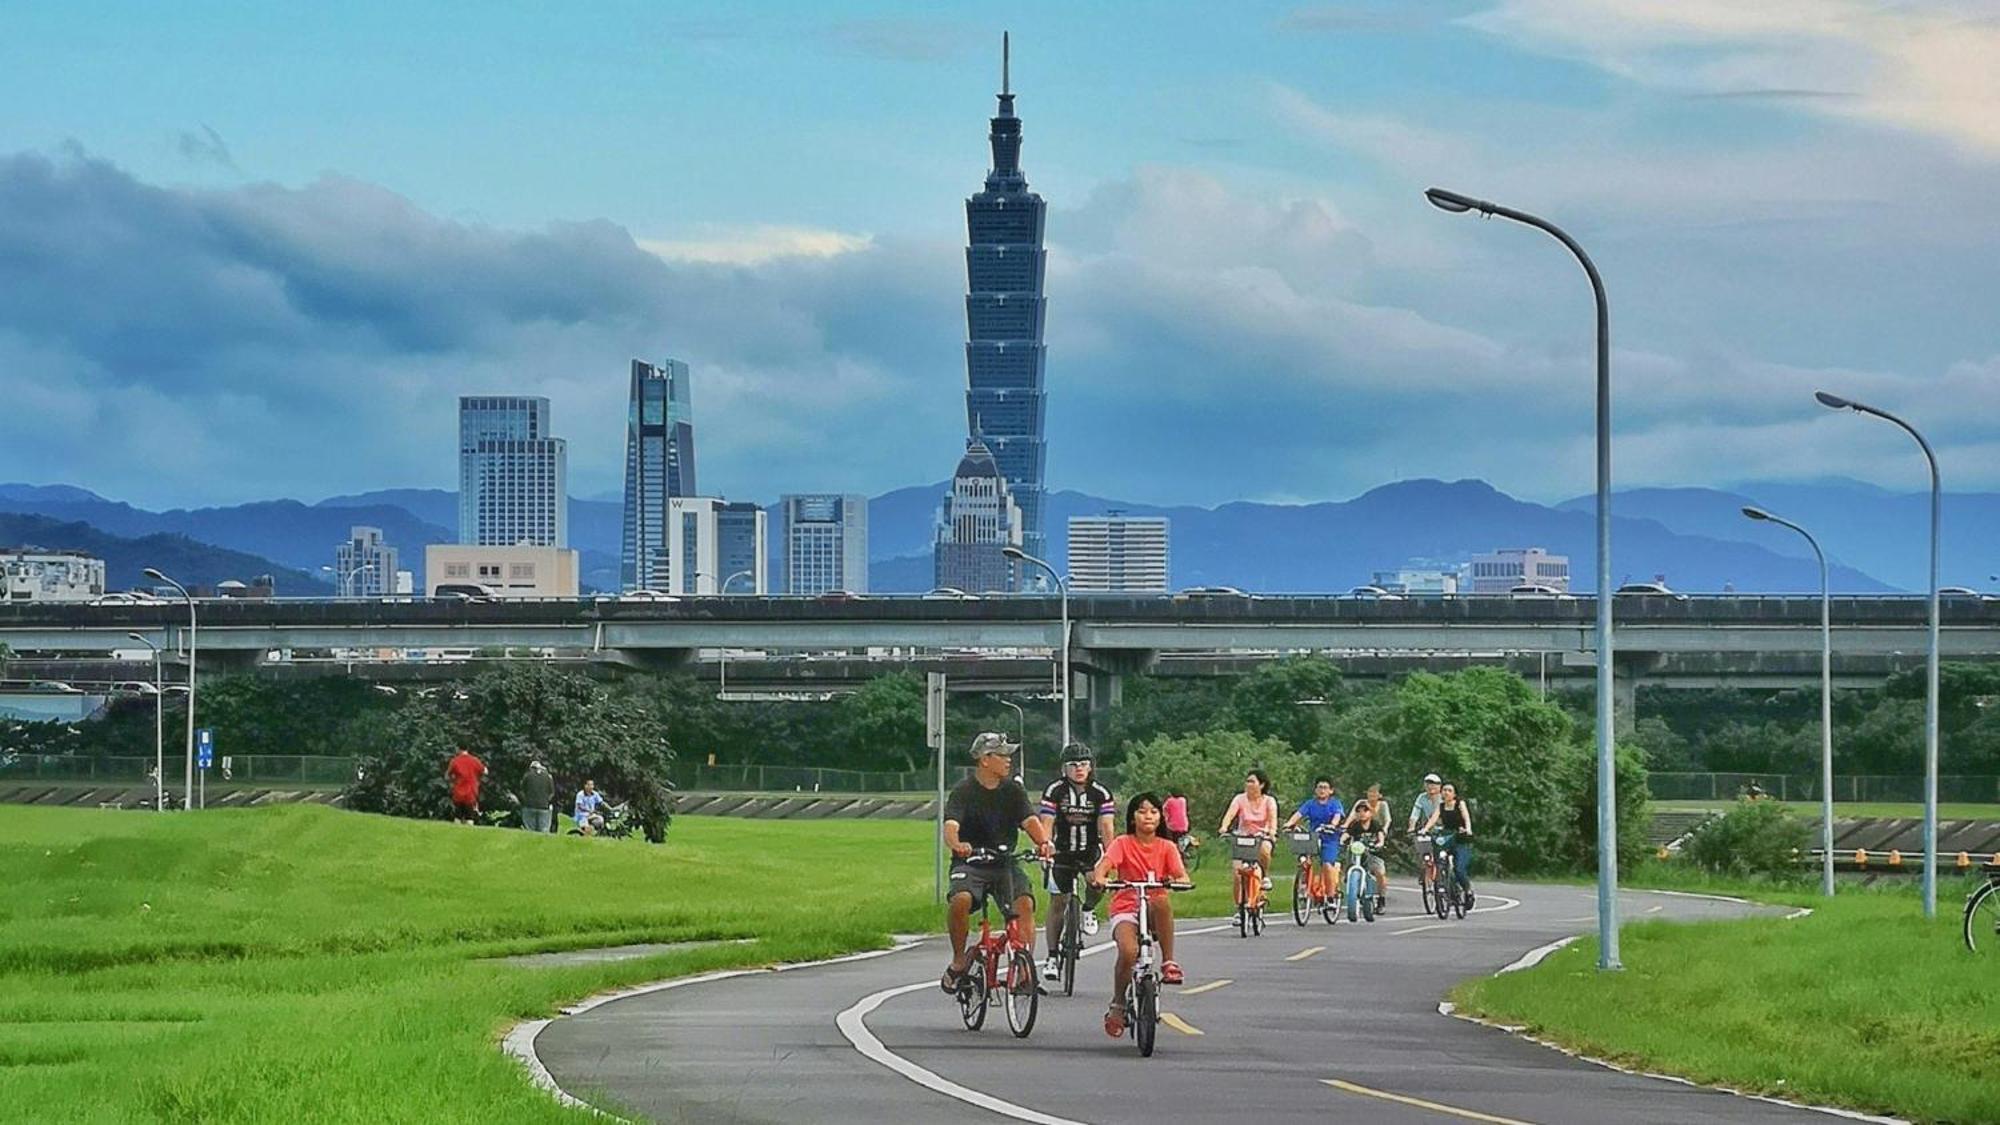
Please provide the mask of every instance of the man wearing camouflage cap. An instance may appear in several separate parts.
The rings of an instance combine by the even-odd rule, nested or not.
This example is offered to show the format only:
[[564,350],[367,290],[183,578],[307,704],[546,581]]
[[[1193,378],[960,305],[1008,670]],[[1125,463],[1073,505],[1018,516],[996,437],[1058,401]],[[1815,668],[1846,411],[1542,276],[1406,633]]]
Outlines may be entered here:
[[949,793],[944,808],[943,840],[953,855],[947,894],[947,920],[953,958],[940,983],[944,992],[955,993],[970,961],[966,945],[972,914],[990,896],[996,898],[1016,940],[1032,953],[1035,935],[1033,894],[1030,883],[1013,858],[1019,830],[1026,830],[1043,859],[1053,854],[1049,833],[1025,787],[1013,777],[1012,760],[1018,749],[1001,734],[986,731],[973,737],[969,752],[974,761],[973,774]]

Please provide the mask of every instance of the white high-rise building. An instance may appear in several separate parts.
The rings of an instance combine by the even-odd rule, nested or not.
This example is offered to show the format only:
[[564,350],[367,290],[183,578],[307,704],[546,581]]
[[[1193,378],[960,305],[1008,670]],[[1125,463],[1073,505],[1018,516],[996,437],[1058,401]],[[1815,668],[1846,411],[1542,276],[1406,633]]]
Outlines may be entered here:
[[1562,592],[1568,591],[1570,579],[1568,556],[1554,555],[1539,547],[1524,548],[1502,548],[1490,553],[1474,556],[1471,565],[1472,594],[1505,594],[1517,585],[1543,585]]
[[867,499],[862,495],[819,494],[784,495],[780,504],[785,565],[785,590],[792,595],[812,595],[843,591],[857,593],[868,592]]
[[1072,516],[1068,521],[1067,555],[1070,590],[1077,592],[1132,593],[1158,593],[1170,590],[1169,521],[1163,517],[1133,517],[1114,512],[1101,516]]
[[976,436],[969,440],[939,514],[934,553],[934,585],[974,593],[1015,591],[1018,581],[1017,567],[1004,556],[1004,548],[1022,543],[1022,513],[989,448]]
[[5,578],[0,593],[6,602],[87,602],[105,593],[106,562],[79,551],[17,547],[0,549],[0,578]]
[[468,545],[567,547],[566,441],[549,435],[549,399],[537,397],[511,396],[462,396],[459,401],[459,464],[460,542]]
[[333,570],[336,598],[371,598],[394,592],[398,563],[398,550],[384,541],[382,529],[366,526],[352,526],[348,540],[337,545]]
[[767,515],[757,504],[746,502],[732,503],[716,497],[674,497],[667,500],[666,523],[671,543],[666,563],[668,591],[675,594],[698,594],[764,595],[769,593]]

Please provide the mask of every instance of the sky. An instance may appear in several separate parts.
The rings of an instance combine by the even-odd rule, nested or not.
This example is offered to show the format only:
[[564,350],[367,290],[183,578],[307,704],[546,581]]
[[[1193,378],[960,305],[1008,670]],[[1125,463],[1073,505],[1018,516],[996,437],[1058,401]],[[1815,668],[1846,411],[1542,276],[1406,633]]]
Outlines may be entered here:
[[1492,0],[1374,3],[939,4],[355,3],[8,5],[0,15],[0,387],[0,480],[71,483],[152,508],[454,484],[455,400],[463,393],[548,395],[578,496],[619,490],[631,358],[690,363],[703,490],[766,502],[787,491],[881,491],[945,478],[964,447],[964,202],[985,176],[1002,30],[1010,31],[1027,177],[1048,202],[1048,486],[1149,503],[1340,500],[1394,479],[1479,477],[1527,499],[1558,500],[1592,489],[1592,307],[1585,277],[1559,244],[1531,228],[1428,208],[1421,191],[1435,184],[1551,218],[1584,244],[1606,280],[1613,333],[1615,480],[1621,488],[1849,477],[1911,491],[1928,483],[1920,454],[1894,426],[1814,405],[1821,387],[1901,414],[1931,439],[1949,489],[2000,489],[2000,208],[2000,18],[1988,4],[1812,0]]

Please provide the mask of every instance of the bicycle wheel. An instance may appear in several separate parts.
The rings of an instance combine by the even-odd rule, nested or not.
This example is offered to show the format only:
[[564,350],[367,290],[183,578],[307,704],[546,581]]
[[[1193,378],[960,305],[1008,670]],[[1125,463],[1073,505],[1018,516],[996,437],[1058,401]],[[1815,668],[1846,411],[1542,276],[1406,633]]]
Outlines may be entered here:
[[1026,950],[1016,949],[1008,959],[1008,968],[1003,977],[1003,1000],[1009,1028],[1017,1038],[1026,1038],[1033,1029],[1038,1009],[1039,990],[1037,969],[1032,956]]
[[1134,981],[1132,986],[1134,999],[1132,1017],[1135,1040],[1142,1057],[1149,1057],[1153,1054],[1158,1020],[1158,981],[1149,974]]
[[1964,914],[1963,937],[1968,950],[1976,953],[1981,951],[1981,942],[1985,942],[1985,950],[1989,953],[2000,949],[2000,892],[1999,885],[1990,882],[1973,893],[1968,902]]
[[1075,974],[1081,951],[1081,908],[1076,895],[1072,895],[1066,908],[1066,916],[1063,928],[1062,969],[1062,984],[1065,997],[1073,996]]
[[1235,918],[1235,927],[1239,932],[1239,936],[1247,938],[1250,934],[1250,926],[1245,874],[1240,871],[1236,873],[1234,888]]
[[1376,920],[1377,913],[1374,890],[1364,882],[1360,896],[1360,907],[1364,920],[1371,923]]
[[983,953],[976,953],[966,969],[967,974],[957,994],[964,1026],[969,1030],[978,1030],[983,1026],[987,1013],[989,1001],[986,970]]
[[1432,896],[1435,915],[1441,920],[1447,919],[1450,912],[1450,889],[1456,885],[1448,863],[1441,863],[1437,869],[1436,875],[1437,883]]
[[1251,907],[1251,917],[1252,931],[1254,935],[1261,935],[1265,927],[1263,906]]
[[1420,885],[1420,891],[1423,907],[1423,914],[1434,914],[1436,910],[1435,893],[1433,883],[1426,880],[1420,871],[1419,881]]
[[1191,846],[1183,852],[1183,861],[1185,869],[1191,874],[1200,868],[1207,849],[1197,846]]
[[1309,883],[1310,875],[1302,869],[1295,877],[1292,899],[1292,914],[1297,925],[1302,927],[1307,924],[1310,906]]
[[1451,894],[1451,907],[1457,919],[1462,919],[1466,916],[1467,910],[1466,893],[1465,889],[1454,883]]

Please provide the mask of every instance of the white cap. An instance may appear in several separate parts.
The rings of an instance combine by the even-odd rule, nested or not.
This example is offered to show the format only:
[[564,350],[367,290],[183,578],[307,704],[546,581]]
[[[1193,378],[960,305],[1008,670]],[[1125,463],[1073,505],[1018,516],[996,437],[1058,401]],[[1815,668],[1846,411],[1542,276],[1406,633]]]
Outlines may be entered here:
[[1435,783],[1439,784],[1443,783],[1441,777],[1435,773],[1428,773],[1423,777],[1423,782],[1427,784]]

